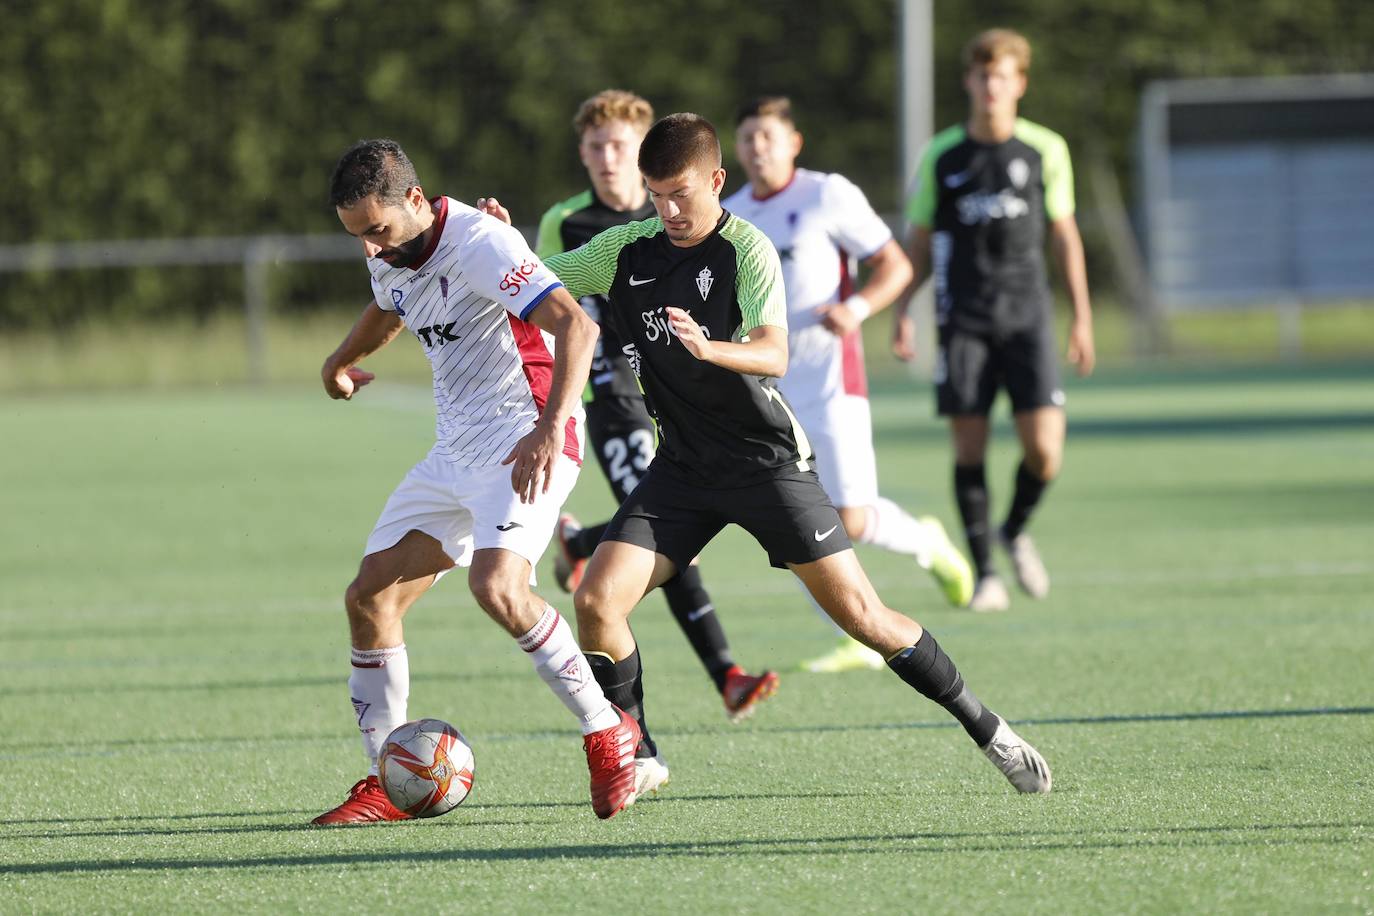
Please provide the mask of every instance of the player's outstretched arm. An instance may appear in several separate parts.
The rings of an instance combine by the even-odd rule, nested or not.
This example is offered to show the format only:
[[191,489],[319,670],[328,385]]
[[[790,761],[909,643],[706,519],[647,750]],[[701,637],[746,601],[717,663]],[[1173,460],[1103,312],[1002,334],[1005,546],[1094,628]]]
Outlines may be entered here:
[[565,425],[576,407],[588,378],[599,327],[561,285],[550,292],[527,317],[528,321],[553,335],[555,342],[551,384],[546,404],[534,429],[520,440],[501,463],[512,465],[512,486],[524,503],[532,503],[539,493],[548,491],[555,462],[563,450]]
[[1068,340],[1067,359],[1076,366],[1079,376],[1090,376],[1095,366],[1095,348],[1092,317],[1083,246],[1074,216],[1070,214],[1050,222],[1051,251],[1065,283],[1072,305],[1073,311]]
[[382,309],[373,301],[365,309],[339,347],[327,357],[321,369],[322,381],[327,394],[334,399],[350,399],[356,391],[374,378],[373,374],[354,368],[356,364],[394,339],[403,327],[403,320],[394,313]]
[[749,330],[740,342],[716,341],[706,337],[700,325],[690,316],[690,311],[668,306],[665,311],[673,332],[686,349],[696,358],[741,374],[770,377],[779,377],[786,373],[788,358],[787,329],[770,325],[762,325]]
[[906,253],[910,262],[912,273],[909,285],[897,298],[897,307],[893,309],[893,329],[892,352],[899,360],[908,361],[916,357],[915,323],[908,311],[911,300],[923,285],[929,274],[930,229],[918,225],[913,227],[909,236]]

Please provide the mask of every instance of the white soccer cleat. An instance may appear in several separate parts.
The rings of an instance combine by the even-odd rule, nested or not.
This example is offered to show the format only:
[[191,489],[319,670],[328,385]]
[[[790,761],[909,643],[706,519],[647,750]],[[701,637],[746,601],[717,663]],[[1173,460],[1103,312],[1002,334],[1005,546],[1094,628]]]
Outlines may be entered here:
[[1050,588],[1050,578],[1038,551],[1029,535],[1024,532],[1009,540],[999,528],[998,540],[1010,556],[1017,581],[1022,590],[1032,598],[1041,599],[1048,595]]
[[1051,791],[1052,777],[1047,763],[1035,748],[1019,736],[999,716],[999,725],[991,741],[981,749],[985,755],[1006,777],[1019,792],[1046,794]]
[[635,770],[635,788],[634,801],[640,800],[666,786],[670,780],[670,773],[666,763],[660,755],[649,758],[636,758],[634,762]]
[[1005,585],[997,575],[987,575],[977,581],[972,597],[967,605],[970,610],[977,612],[996,612],[1007,611],[1010,606],[1009,594]]

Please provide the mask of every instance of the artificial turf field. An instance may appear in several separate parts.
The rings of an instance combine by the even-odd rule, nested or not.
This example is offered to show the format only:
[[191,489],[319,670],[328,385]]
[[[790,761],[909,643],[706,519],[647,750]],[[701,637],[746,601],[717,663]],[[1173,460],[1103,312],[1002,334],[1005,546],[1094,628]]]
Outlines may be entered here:
[[[336,803],[364,770],[347,693],[347,641],[340,596],[384,497],[433,439],[428,393],[380,382],[347,405],[306,388],[8,397],[0,405],[0,762],[0,911],[621,912],[1370,912],[1374,890],[1374,369],[1348,367],[1104,377],[1071,386],[1068,465],[1033,527],[1055,582],[1047,601],[1016,600],[1009,614],[978,616],[944,607],[924,574],[890,555],[861,551],[881,594],[934,631],[977,692],[1040,748],[1055,771],[1052,796],[1020,798],[941,711],[885,672],[819,676],[786,670],[829,647],[829,633],[747,535],[729,530],[706,551],[703,568],[740,662],[784,670],[780,691],[750,722],[733,727],[660,598],[650,596],[633,618],[645,664],[649,719],[674,772],[669,788],[605,823],[590,812],[581,744],[567,716],[508,638],[482,616],[455,573],[413,609],[406,625],[413,678],[410,712],[454,721],[475,745],[478,783],[466,805],[438,820],[349,829],[306,828],[306,820]],[[947,444],[923,386],[887,385],[873,399],[885,495],[938,514],[954,529]],[[1001,427],[989,469],[997,509],[1006,506],[1014,459],[1009,430]],[[590,465],[570,506],[588,521],[610,508],[606,484]],[[571,611],[544,575],[544,594]]]

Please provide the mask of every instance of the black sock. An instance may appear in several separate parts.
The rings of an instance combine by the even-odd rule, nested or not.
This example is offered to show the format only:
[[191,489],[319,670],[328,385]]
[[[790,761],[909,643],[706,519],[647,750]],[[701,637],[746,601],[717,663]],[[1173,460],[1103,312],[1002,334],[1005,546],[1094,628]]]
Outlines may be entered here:
[[1049,484],[1031,471],[1023,460],[1018,466],[1015,481],[1014,496],[1005,522],[1001,528],[1007,539],[1011,539],[1020,534],[1030,516]]
[[583,528],[575,535],[569,538],[567,542],[570,551],[576,559],[589,558],[594,552],[609,523],[604,522],[597,525]]
[[615,662],[607,655],[600,653],[589,653],[585,655],[594,676],[609,701],[638,721],[643,736],[636,750],[636,757],[652,757],[657,755],[656,746],[648,731],[643,710],[643,696],[642,673],[637,647],[630,655],[619,662]]
[[903,650],[888,662],[888,666],[903,680],[923,695],[941,705],[957,719],[977,745],[981,747],[990,742],[997,729],[998,717],[978,700],[965,685],[956,667],[929,632],[925,630],[916,644]]
[[727,672],[734,664],[725,635],[703,584],[697,567],[689,566],[661,587],[674,617],[715,684],[718,691],[723,691]]
[[954,483],[956,499],[963,523],[972,561],[980,578],[992,573],[990,554],[988,496],[984,465],[956,465],[954,469]]

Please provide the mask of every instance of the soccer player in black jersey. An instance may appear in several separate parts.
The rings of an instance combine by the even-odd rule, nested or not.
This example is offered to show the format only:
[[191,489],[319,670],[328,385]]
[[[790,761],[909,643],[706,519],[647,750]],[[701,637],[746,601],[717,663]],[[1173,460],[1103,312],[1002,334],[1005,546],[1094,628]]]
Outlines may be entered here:
[[[611,88],[584,100],[572,122],[579,139],[579,153],[592,187],[551,207],[541,218],[535,250],[543,258],[579,247],[604,229],[656,215],[638,170],[637,157],[641,140],[654,120],[650,102],[632,93]],[[601,330],[584,399],[590,442],[618,504],[626,499],[646,471],[655,453],[655,429],[612,323],[603,320],[605,297],[593,294],[581,298],[582,307],[599,322]],[[745,718],[777,688],[778,676],[770,670],[754,677],[734,663],[727,640],[695,562],[661,587],[670,609],[721,694],[732,722]],[[556,578],[566,592],[574,589],[607,524],[582,527],[567,514],[559,522],[558,537],[561,549],[555,563]]]
[[642,142],[638,164],[659,217],[607,229],[574,251],[551,256],[546,261],[574,295],[607,294],[609,315],[660,431],[660,448],[647,473],[613,518],[575,594],[581,642],[594,674],[608,696],[644,723],[641,662],[627,616],[646,592],[677,575],[726,524],[739,524],[758,540],[774,566],[791,569],[831,617],[848,633],[880,653],[897,676],[950,712],[1019,792],[1049,792],[1052,778],[1042,757],[971,693],[935,638],[914,621],[884,605],[858,562],[842,523],[812,468],[806,437],[773,381],[787,369],[787,319],[778,254],[760,230],[723,210],[719,198],[725,177],[717,134],[709,122],[694,114],[673,114],[655,123]]
[[[969,607],[979,611],[1007,610],[1010,596],[991,564],[991,543],[994,539],[1008,551],[1020,587],[1033,598],[1048,594],[1050,577],[1024,526],[1061,466],[1065,434],[1064,395],[1059,383],[1052,308],[1043,255],[1045,225],[1048,221],[1051,251],[1065,281],[1073,312],[1066,355],[1081,375],[1091,374],[1095,360],[1092,320],[1082,244],[1074,217],[1073,179],[1067,147],[1060,135],[1017,116],[1018,102],[1026,90],[1031,48],[1023,36],[995,28],[977,35],[964,50],[965,88],[971,104],[968,121],[935,135],[923,156],[907,214],[913,227],[908,250],[915,270],[913,290],[933,275],[939,340],[934,376],[939,414],[949,417],[955,454],[954,487],[978,579]],[[999,388],[1007,388],[1022,452],[1010,508],[996,533],[989,530],[989,502],[984,463],[989,435],[989,413]],[[894,351],[902,360],[914,357],[914,326],[903,310],[895,310]]]

